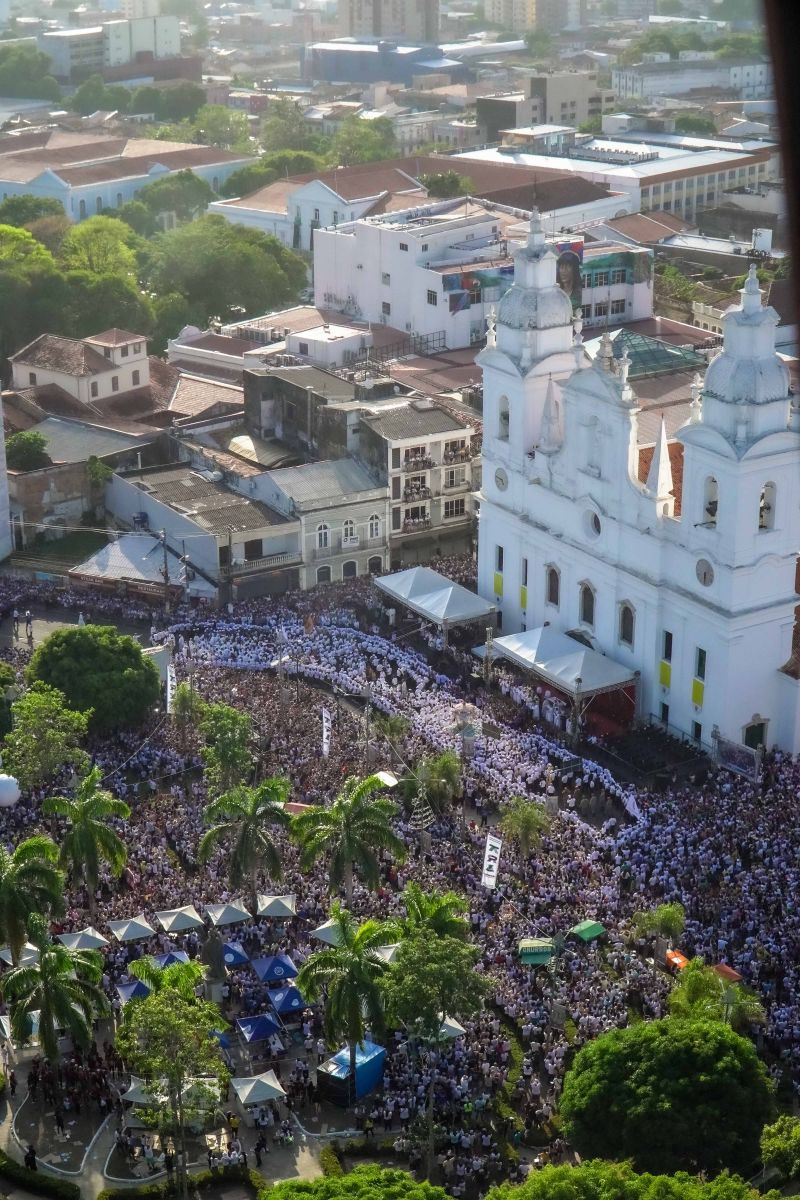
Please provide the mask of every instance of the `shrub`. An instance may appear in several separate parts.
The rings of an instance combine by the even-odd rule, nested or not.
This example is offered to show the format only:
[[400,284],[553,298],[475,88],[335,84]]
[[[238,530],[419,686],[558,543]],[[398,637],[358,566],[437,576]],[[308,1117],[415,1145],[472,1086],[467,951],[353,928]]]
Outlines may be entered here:
[[320,1154],[320,1163],[323,1175],[327,1177],[339,1176],[344,1174],[344,1169],[334,1144],[329,1144],[322,1147]]
[[29,1169],[0,1150],[0,1178],[7,1180],[32,1193],[55,1198],[55,1200],[81,1200],[81,1190],[76,1184],[42,1171]]
[[[265,1189],[265,1181],[257,1170],[240,1166],[231,1166],[213,1170],[206,1169],[189,1175],[190,1191],[203,1191],[209,1188],[218,1188],[221,1182],[229,1183],[234,1181],[243,1183],[256,1197]],[[175,1193],[175,1183],[166,1179],[161,1181],[144,1184],[135,1187],[130,1186],[114,1189],[105,1189],[98,1193],[97,1200],[160,1200]],[[80,1200],[80,1191],[76,1188],[77,1196],[75,1200]],[[66,1195],[62,1200],[74,1200]]]

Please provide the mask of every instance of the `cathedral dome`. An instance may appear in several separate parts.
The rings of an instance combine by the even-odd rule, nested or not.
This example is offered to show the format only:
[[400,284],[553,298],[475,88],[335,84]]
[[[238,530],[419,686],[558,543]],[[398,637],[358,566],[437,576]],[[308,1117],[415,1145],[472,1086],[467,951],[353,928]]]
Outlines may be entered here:
[[573,317],[572,306],[569,296],[557,285],[537,289],[527,288],[514,284],[500,300],[497,310],[497,321],[499,325],[522,330],[533,328],[546,329],[571,325]]
[[757,404],[784,398],[789,394],[789,373],[783,362],[774,354],[757,358],[738,358],[724,351],[709,364],[704,383],[704,391],[732,403]]

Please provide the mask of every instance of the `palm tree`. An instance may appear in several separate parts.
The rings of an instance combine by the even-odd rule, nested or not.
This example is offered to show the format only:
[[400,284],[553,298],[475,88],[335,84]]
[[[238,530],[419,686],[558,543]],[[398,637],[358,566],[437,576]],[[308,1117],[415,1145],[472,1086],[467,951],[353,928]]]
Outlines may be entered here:
[[379,882],[379,850],[387,850],[400,862],[405,856],[405,845],[391,828],[391,821],[398,811],[393,802],[384,796],[375,796],[386,787],[379,777],[373,775],[360,780],[354,776],[348,778],[330,808],[315,807],[295,816],[292,823],[293,833],[301,847],[301,864],[306,871],[321,857],[327,857],[331,891],[344,885],[347,905],[352,902],[354,869],[371,889]]
[[65,817],[68,827],[61,844],[59,859],[61,867],[69,871],[74,881],[81,879],[86,891],[89,914],[93,916],[95,909],[95,892],[99,882],[101,861],[107,863],[115,876],[119,876],[127,863],[127,851],[124,841],[109,824],[110,819],[126,820],[132,811],[124,801],[114,798],[111,793],[98,787],[102,774],[100,767],[94,767],[81,781],[74,798],[59,796],[48,797],[43,804],[44,814]]
[[421,761],[415,773],[406,777],[402,782],[405,800],[412,800],[423,792],[434,813],[439,813],[448,808],[462,792],[462,783],[461,760],[458,754],[451,750],[446,750],[438,755]]
[[755,992],[739,983],[730,983],[720,980],[722,987],[722,1013],[724,1021],[739,1033],[748,1032],[753,1025],[764,1025],[766,1021],[766,1013],[763,1005]]
[[77,1045],[86,1048],[91,1044],[93,1020],[111,1011],[100,984],[103,968],[102,956],[95,950],[73,950],[49,940],[44,921],[38,921],[39,929],[33,937],[39,952],[38,961],[12,968],[0,981],[0,992],[10,1008],[12,1030],[16,1039],[23,1041],[30,1037],[32,1012],[39,1011],[38,1037],[45,1055],[52,1063],[58,1059],[58,1029],[65,1029]]
[[683,969],[668,999],[671,1015],[687,1019],[707,1019],[723,1021],[739,1032],[748,1031],[752,1025],[764,1024],[766,1019],[764,1008],[756,994],[741,984],[724,980],[714,968],[706,965],[698,957],[689,961]]
[[397,750],[408,732],[410,724],[406,718],[399,714],[390,714],[386,715],[380,714],[375,720],[375,726],[389,744],[392,750]]
[[401,923],[404,936],[422,933],[435,937],[452,937],[465,940],[469,937],[469,925],[462,915],[467,909],[466,900],[452,891],[442,892],[434,891],[426,892],[413,881],[406,883],[402,896],[406,916]]
[[550,818],[542,805],[537,802],[528,800],[520,796],[514,796],[505,809],[500,821],[500,827],[505,837],[516,845],[523,859],[527,858],[533,849],[539,846],[542,836],[550,828]]
[[59,854],[58,848],[50,838],[42,835],[35,835],[23,841],[10,853],[0,844],[0,938],[9,945],[15,966],[27,939],[31,914],[54,913],[59,911],[63,902],[64,878],[57,865]]
[[263,871],[273,880],[280,879],[282,872],[281,855],[272,830],[273,825],[290,826],[291,819],[285,808],[290,792],[290,781],[284,777],[272,777],[253,788],[241,785],[210,802],[203,811],[206,823],[215,822],[201,839],[198,855],[201,862],[207,862],[216,846],[224,845],[230,855],[229,876],[231,886],[236,890],[245,885],[249,886],[253,915],[257,912],[258,880]]
[[667,939],[670,947],[681,937],[685,926],[685,909],[679,902],[670,902],[658,906],[652,910],[633,913],[633,926],[640,935],[649,936],[660,936]]
[[349,1046],[351,1083],[355,1081],[357,1046],[363,1045],[367,1028],[380,1032],[384,1019],[383,995],[381,980],[389,965],[377,951],[397,940],[398,930],[394,923],[370,919],[359,925],[347,909],[335,901],[331,911],[332,933],[336,943],[312,954],[302,966],[295,981],[298,988],[307,1001],[316,1003],[325,995],[325,1013],[326,1035],[330,1041],[346,1038]]
[[185,962],[177,962],[165,967],[160,966],[152,956],[146,956],[130,963],[128,969],[131,975],[145,984],[151,992],[174,990],[186,998],[193,997],[199,984],[203,981],[206,971],[202,963],[196,960]]

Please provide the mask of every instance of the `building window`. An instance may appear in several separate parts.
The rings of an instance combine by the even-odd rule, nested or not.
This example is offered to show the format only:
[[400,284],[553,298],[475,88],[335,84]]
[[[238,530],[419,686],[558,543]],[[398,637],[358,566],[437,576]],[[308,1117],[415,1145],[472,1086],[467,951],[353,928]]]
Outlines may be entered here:
[[330,566],[322,566],[317,568],[316,579],[317,584],[331,583],[331,570]]
[[381,281],[383,285],[390,285],[391,281],[391,276],[389,272],[382,272],[381,277]]
[[132,373],[132,383],[134,387],[140,385],[140,374],[139,370],[134,370]]
[[594,274],[594,287],[605,287],[609,286],[610,279],[610,275],[608,271],[600,271]]
[[305,342],[299,342],[298,347],[298,351],[300,355],[308,357],[309,353],[309,344]]
[[445,473],[445,487],[452,488],[462,485],[466,479],[466,467],[458,467],[456,468],[449,468]]
[[718,506],[718,484],[715,477],[710,476],[705,479],[704,489],[703,510],[701,523],[710,528],[715,528],[717,524]]
[[546,567],[546,603],[558,609],[560,602],[560,574],[557,568],[553,566]]
[[355,540],[356,536],[356,529],[355,522],[350,519],[344,521],[342,529],[344,542],[351,542]]
[[386,301],[382,301],[382,311],[383,315],[387,316],[391,314],[391,304]]
[[428,251],[429,247],[428,243],[423,243],[421,246],[421,251],[424,252]]
[[123,194],[121,193],[117,193],[116,200],[116,204],[117,208],[121,208],[123,205]]
[[481,303],[482,293],[480,284],[476,284],[473,288],[470,289],[469,296],[469,301],[471,306]]
[[380,537],[381,523],[380,518],[376,513],[369,517],[369,524],[368,526],[370,539],[376,539]]
[[142,348],[142,343],[135,343],[133,349],[134,354],[137,355],[141,352]]
[[342,575],[343,579],[354,578],[358,575],[358,565],[356,561],[348,561],[343,564]]
[[372,556],[368,562],[368,572],[371,574],[379,574],[383,569],[383,562],[380,556]]
[[99,386],[97,382],[91,382],[90,389],[91,398],[97,398],[99,391]]
[[620,269],[615,269],[610,272],[610,281],[612,285],[625,284],[627,280],[627,271],[624,268]]
[[399,247],[400,251],[408,252],[408,243],[403,242],[399,242]]
[[501,396],[498,403],[498,426],[497,435],[498,439],[507,441],[509,438],[509,427],[510,423],[509,406],[509,402],[507,396]]
[[333,224],[334,226],[338,225],[339,215],[338,211],[334,209],[333,216]]
[[664,630],[663,632],[662,649],[662,657],[664,661],[671,662],[673,650],[673,636],[670,631]]
[[620,607],[619,620],[619,639],[621,643],[632,647],[634,642],[635,615],[632,606],[624,602]]
[[103,201],[101,196],[96,196],[96,210],[97,214],[101,214],[103,209]]
[[322,522],[317,528],[317,547],[320,549],[326,549],[329,545],[329,540],[330,530],[328,525]]
[[612,315],[624,315],[626,308],[626,302],[624,298],[620,298],[611,301],[610,311]]
[[495,559],[495,572],[502,573],[504,566],[504,548],[500,545],[496,546]]
[[595,618],[595,594],[591,586],[587,584],[582,584],[580,590],[580,618],[581,622],[592,627],[594,626]]
[[79,220],[85,219],[87,214],[86,201],[82,198],[79,203]]
[[521,563],[521,586],[527,587],[528,581],[528,559],[524,557]]
[[465,516],[465,499],[462,497],[457,499],[446,500],[444,506],[444,515],[445,519],[451,519]]
[[599,302],[594,305],[594,318],[607,317],[609,312],[609,307],[608,302]]
[[317,207],[314,210],[314,215],[313,219],[316,223],[320,221],[320,211]]
[[700,723],[696,721],[693,721],[692,726],[692,736],[693,740],[699,743],[701,741],[702,733],[702,727]]
[[707,658],[705,649],[697,647],[695,655],[695,678],[701,680],[705,680],[706,676]]
[[36,373],[30,371],[29,376],[29,383],[31,386],[35,386],[37,382],[37,378]]
[[433,306],[437,306],[438,302],[438,296],[437,292],[431,289],[427,289],[427,303]]
[[119,389],[119,380],[118,376],[112,376],[111,380],[111,384],[112,392],[117,392]]
[[660,721],[664,726],[668,726],[669,722],[669,705],[662,702],[660,705]]
[[762,487],[759,504],[759,515],[758,526],[759,530],[771,530],[774,528],[776,493],[775,483],[769,482]]

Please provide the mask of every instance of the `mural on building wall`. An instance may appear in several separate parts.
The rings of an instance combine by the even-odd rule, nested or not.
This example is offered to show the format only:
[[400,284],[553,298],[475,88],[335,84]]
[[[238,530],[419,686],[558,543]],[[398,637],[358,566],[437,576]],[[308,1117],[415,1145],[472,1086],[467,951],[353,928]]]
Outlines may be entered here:
[[[460,271],[443,274],[443,290],[448,293],[449,311],[452,314],[469,309],[473,303],[489,300],[496,302],[513,283],[514,273],[513,261],[499,266],[489,266],[468,271]],[[491,288],[491,295],[485,295]]]
[[[583,272],[586,287],[597,287],[623,284],[652,283],[653,269],[653,251],[613,251],[588,258],[584,261]],[[597,280],[599,274],[607,274],[608,280]]]
[[582,283],[581,266],[583,261],[584,243],[582,238],[569,241],[562,241],[551,243],[551,247],[558,256],[556,271],[556,276],[558,284],[569,297],[574,311],[580,308],[582,303]]

